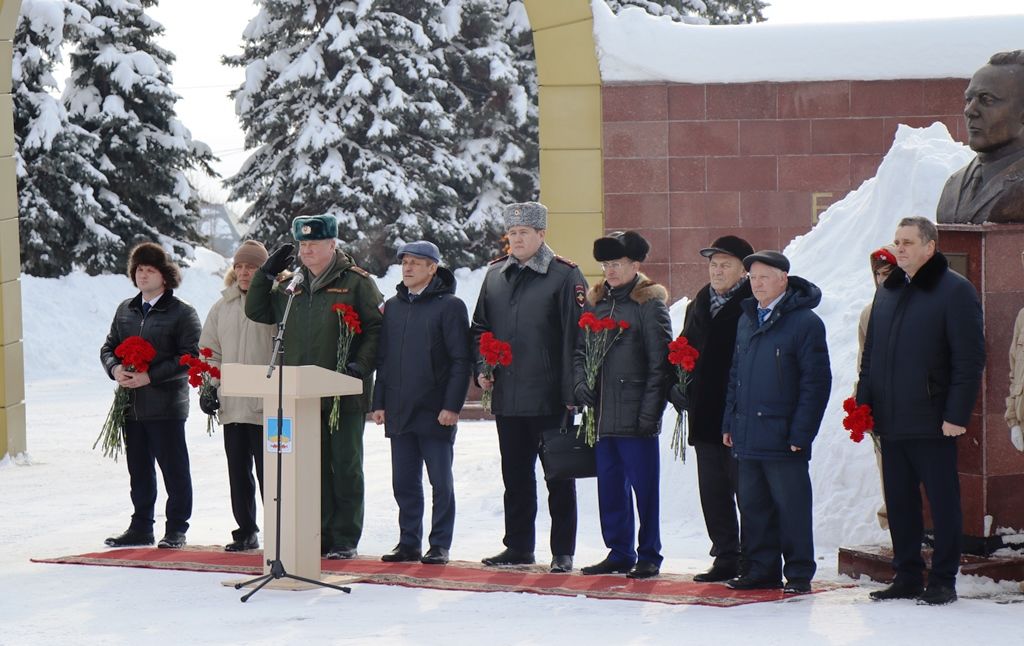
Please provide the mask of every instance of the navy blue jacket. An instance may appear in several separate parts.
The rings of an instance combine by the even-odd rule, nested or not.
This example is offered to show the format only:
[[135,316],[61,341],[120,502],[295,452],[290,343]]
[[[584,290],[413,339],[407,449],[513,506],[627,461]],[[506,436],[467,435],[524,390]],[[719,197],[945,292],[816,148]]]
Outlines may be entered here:
[[860,368],[857,402],[871,406],[877,433],[888,440],[933,438],[942,437],[941,425],[945,421],[967,427],[975,403],[985,362],[985,345],[982,308],[976,290],[964,277],[949,269],[946,258],[938,251],[918,271],[908,284],[904,270],[895,268],[874,297]]
[[441,410],[461,412],[469,384],[473,359],[468,314],[465,304],[455,296],[455,278],[447,268],[439,267],[434,278],[418,297],[410,299],[408,290],[403,283],[397,286],[397,294],[386,301],[377,355],[376,376],[372,410],[385,410],[385,436],[390,437],[406,433],[429,434],[454,441],[455,427],[439,425],[437,418]]
[[[831,372],[824,324],[812,310],[821,301],[821,291],[817,286],[798,276],[789,276],[787,292],[764,325],[758,327],[755,298],[745,299],[742,303],[743,312],[738,322],[736,344],[727,393],[723,432],[732,434],[734,454],[741,459],[811,459],[811,443],[818,432],[830,394]],[[794,452],[790,445],[803,449]]]

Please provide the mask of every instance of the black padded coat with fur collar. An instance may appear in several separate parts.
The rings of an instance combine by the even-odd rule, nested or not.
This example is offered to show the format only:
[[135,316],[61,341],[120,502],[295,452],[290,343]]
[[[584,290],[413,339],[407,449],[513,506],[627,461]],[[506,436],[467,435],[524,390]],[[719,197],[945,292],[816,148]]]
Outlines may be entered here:
[[[628,322],[629,326],[612,344],[599,372],[597,385],[598,437],[648,437],[658,435],[672,375],[667,346],[671,339],[671,325],[667,304],[668,290],[639,273],[631,283],[613,289],[603,282],[589,289],[585,309],[600,318],[608,317]],[[575,384],[585,382],[585,333],[582,329],[577,340],[574,362]]]

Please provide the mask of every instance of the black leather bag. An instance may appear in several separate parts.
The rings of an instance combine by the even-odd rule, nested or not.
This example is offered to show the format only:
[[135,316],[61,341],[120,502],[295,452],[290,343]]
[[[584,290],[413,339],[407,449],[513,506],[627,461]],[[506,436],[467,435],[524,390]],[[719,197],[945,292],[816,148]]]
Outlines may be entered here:
[[594,447],[587,445],[582,433],[577,434],[578,428],[573,423],[573,412],[567,409],[559,429],[551,429],[544,431],[539,452],[546,480],[578,479],[596,477],[597,473]]

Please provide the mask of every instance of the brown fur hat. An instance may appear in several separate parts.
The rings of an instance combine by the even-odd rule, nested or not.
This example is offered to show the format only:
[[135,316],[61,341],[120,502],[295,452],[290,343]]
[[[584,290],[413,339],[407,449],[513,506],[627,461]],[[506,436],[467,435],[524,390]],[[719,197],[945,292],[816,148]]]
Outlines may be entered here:
[[130,253],[128,275],[134,285],[136,285],[135,274],[139,265],[146,265],[156,268],[162,275],[168,289],[175,289],[181,284],[181,273],[179,268],[168,256],[161,246],[152,242],[144,242],[134,247]]

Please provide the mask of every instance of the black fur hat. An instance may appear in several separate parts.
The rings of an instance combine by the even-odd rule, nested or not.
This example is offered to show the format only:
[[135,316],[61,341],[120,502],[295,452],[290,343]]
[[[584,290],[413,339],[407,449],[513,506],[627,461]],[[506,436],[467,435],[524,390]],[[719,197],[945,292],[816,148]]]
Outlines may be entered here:
[[593,248],[594,259],[600,262],[614,260],[625,257],[638,262],[644,262],[650,249],[648,241],[636,231],[613,232],[607,236],[595,240]]
[[152,242],[144,242],[134,247],[130,253],[128,275],[134,285],[136,285],[135,274],[139,265],[146,265],[156,268],[162,275],[168,289],[175,289],[181,284],[181,273],[179,268],[168,256],[161,246]]

